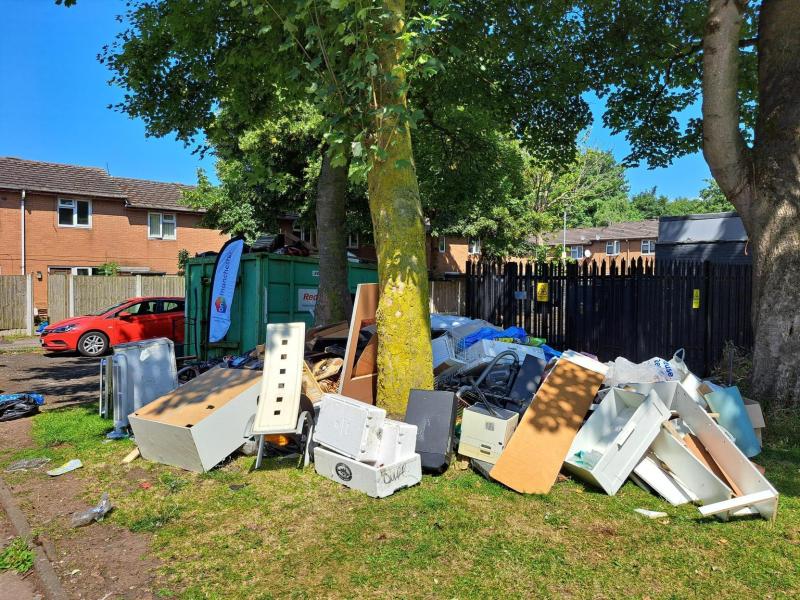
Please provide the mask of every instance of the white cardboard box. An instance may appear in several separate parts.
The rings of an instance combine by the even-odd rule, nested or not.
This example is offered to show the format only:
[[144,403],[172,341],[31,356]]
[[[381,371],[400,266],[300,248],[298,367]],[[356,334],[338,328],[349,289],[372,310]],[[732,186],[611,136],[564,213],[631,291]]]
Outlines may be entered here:
[[646,452],[660,430],[661,424],[669,418],[670,412],[654,392],[645,395],[612,387],[573,440],[565,462],[566,468],[578,476],[600,487],[610,495],[615,495]]
[[319,416],[315,427],[314,438],[315,442],[346,456],[359,461],[372,462],[377,461],[380,448],[381,430],[384,423],[386,414],[385,410],[345,396],[330,393],[324,395],[319,404]]
[[420,456],[416,454],[387,465],[377,467],[341,455],[319,446],[314,449],[315,468],[317,473],[333,481],[363,492],[372,497],[379,498],[388,496],[401,489],[418,484],[422,478]]

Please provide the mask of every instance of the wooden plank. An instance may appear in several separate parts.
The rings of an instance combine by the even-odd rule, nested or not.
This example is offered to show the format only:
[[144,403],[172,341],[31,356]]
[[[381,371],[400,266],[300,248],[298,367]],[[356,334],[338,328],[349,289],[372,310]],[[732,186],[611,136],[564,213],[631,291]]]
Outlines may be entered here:
[[575,363],[567,358],[561,358],[537,392],[505,449],[490,473],[492,478],[521,493],[544,494],[549,492],[556,479],[574,438],[605,376],[604,369],[593,370]]
[[10,330],[25,329],[27,325],[26,318],[26,307],[25,303],[26,293],[26,277],[23,275],[0,275],[0,330]]

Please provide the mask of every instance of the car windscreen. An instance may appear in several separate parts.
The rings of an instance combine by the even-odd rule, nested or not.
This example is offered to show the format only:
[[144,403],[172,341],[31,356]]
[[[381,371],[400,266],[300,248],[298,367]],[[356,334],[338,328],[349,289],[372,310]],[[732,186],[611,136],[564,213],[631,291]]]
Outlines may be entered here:
[[126,300],[92,313],[88,313],[88,316],[101,316],[122,306],[128,303],[130,300]]

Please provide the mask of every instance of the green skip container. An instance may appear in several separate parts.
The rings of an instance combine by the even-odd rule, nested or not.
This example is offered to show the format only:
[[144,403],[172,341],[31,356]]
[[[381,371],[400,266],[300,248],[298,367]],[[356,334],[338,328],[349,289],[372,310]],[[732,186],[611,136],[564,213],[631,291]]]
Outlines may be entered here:
[[[208,343],[208,334],[210,283],[216,256],[188,259],[185,269],[186,297],[184,354],[196,356],[203,360],[218,356],[243,354],[266,340],[266,324],[303,321],[310,327],[313,323],[313,313],[319,282],[319,263],[316,258],[296,257],[266,253],[242,254],[231,313],[231,326],[224,340],[216,343]],[[350,262],[348,266],[348,283],[351,294],[355,293],[358,284],[378,282],[376,265]]]

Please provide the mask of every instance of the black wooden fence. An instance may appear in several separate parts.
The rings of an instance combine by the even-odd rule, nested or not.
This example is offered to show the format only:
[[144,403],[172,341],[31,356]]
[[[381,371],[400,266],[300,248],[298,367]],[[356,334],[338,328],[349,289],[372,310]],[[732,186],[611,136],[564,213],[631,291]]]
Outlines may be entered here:
[[483,319],[504,327],[515,325],[538,337],[545,337],[554,348],[591,352],[605,362],[621,355],[637,363],[654,356],[669,358],[676,349],[685,347],[687,364],[697,375],[706,375],[721,357],[727,340],[742,348],[751,348],[753,339],[750,319],[751,265],[715,264],[704,262],[659,262],[639,260],[628,262],[583,262],[583,264],[470,262],[467,266],[466,307],[468,316]]

